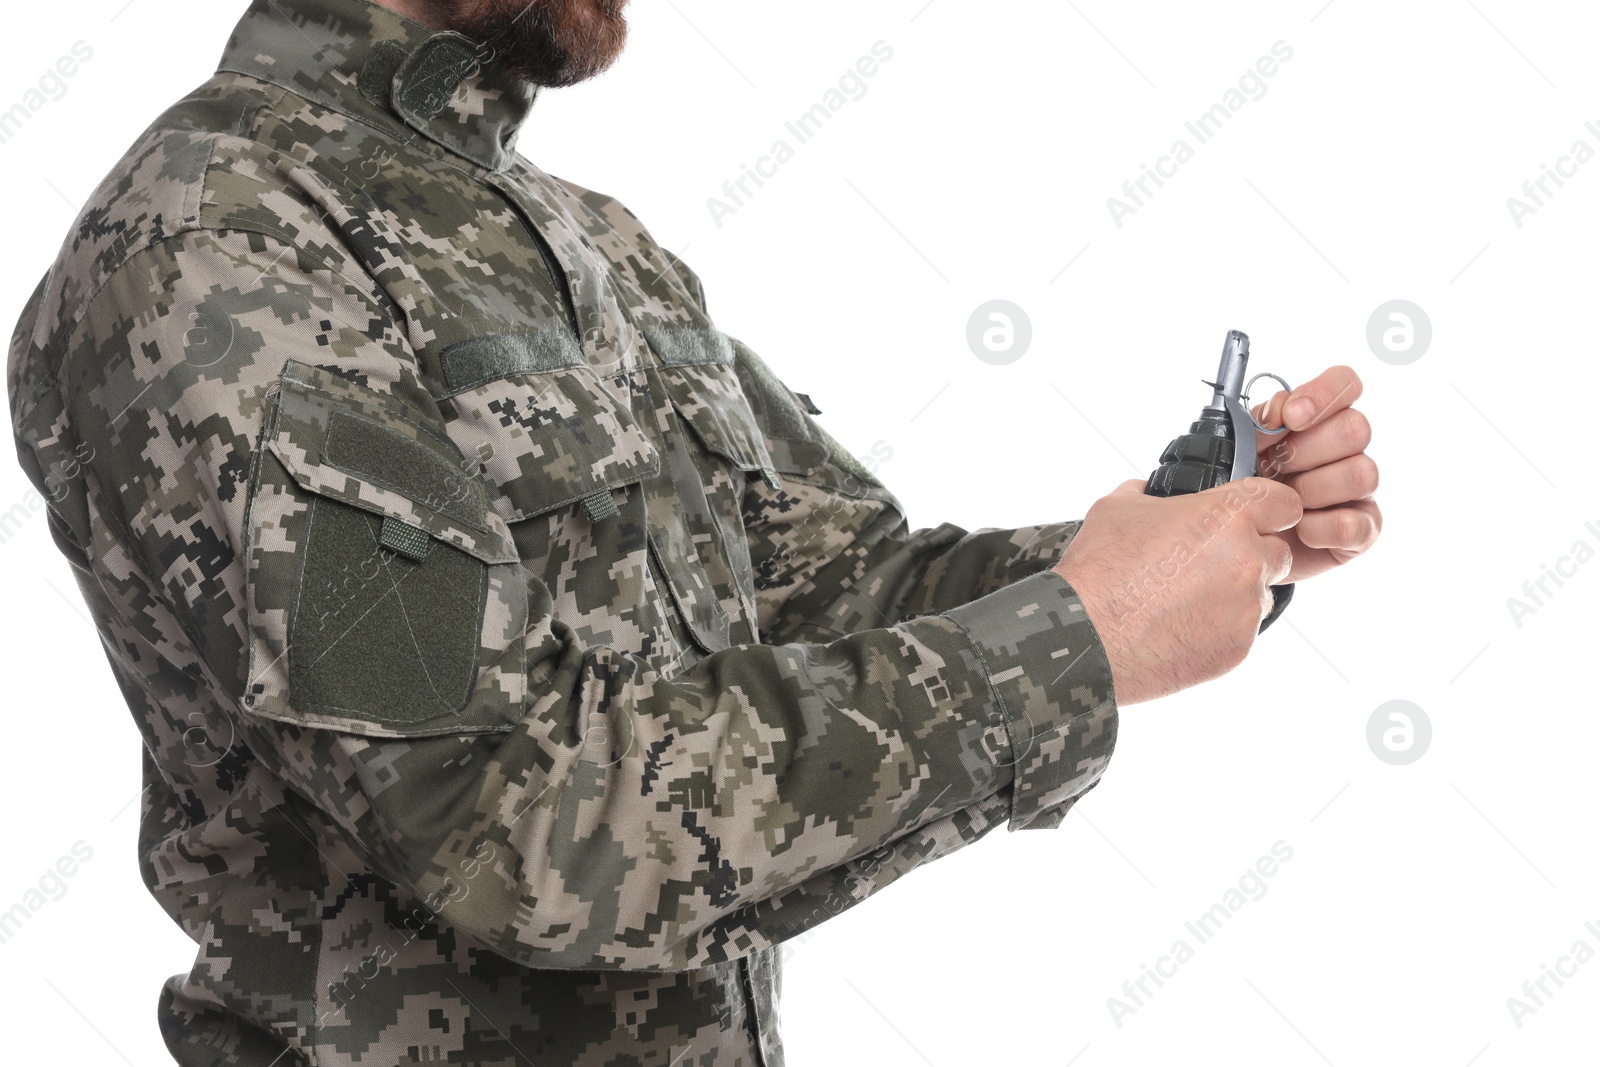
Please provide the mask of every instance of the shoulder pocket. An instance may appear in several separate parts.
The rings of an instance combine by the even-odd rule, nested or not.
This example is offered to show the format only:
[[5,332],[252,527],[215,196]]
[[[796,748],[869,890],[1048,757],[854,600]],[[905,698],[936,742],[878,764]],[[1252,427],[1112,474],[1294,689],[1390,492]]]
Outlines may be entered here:
[[520,635],[526,624],[526,589],[514,576],[519,553],[477,474],[454,445],[431,429],[426,413],[320,368],[290,360],[266,419],[252,490],[248,554],[251,667],[245,707],[267,717],[382,736],[409,736],[506,730],[514,721],[522,690]]
[[901,506],[874,473],[814,419],[809,400],[790,390],[755,352],[737,339],[729,338],[741,384],[764,431],[776,471],[801,476],[820,486],[850,496],[883,499]]
[[706,449],[747,473],[757,473],[775,485],[778,467],[737,372],[732,340],[714,328],[689,325],[647,326],[643,331],[660,364],[654,373],[663,392]]
[[813,474],[829,461],[834,441],[814,419],[809,400],[802,404],[798,395],[788,388],[756,353],[741,341],[730,337],[728,341],[735,355],[735,365],[743,388],[758,419],[765,426],[769,451],[778,472],[804,476]]

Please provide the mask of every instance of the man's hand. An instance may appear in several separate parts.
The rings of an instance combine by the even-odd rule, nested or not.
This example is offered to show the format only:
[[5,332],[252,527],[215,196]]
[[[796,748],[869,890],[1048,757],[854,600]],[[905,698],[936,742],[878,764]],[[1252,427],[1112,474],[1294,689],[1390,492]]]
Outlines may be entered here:
[[1225,674],[1243,661],[1273,600],[1269,586],[1285,582],[1295,561],[1290,532],[1302,518],[1301,498],[1289,485],[1254,476],[1194,494],[1163,498],[1144,495],[1144,480],[1129,480],[1094,504],[1054,569],[1076,590],[1106,650],[1111,665],[1116,702],[1124,706],[1167,695]]
[[1281,392],[1252,410],[1260,424],[1272,428],[1287,424],[1290,432],[1276,436],[1258,435],[1258,472],[1293,488],[1301,497],[1305,513],[1298,526],[1284,534],[1295,558],[1285,582],[1294,582],[1317,575],[1358,556],[1371,547],[1381,532],[1381,512],[1372,498],[1379,481],[1377,464],[1364,452],[1372,436],[1367,418],[1351,406],[1362,393],[1362,382],[1349,366],[1335,366],[1291,393]]

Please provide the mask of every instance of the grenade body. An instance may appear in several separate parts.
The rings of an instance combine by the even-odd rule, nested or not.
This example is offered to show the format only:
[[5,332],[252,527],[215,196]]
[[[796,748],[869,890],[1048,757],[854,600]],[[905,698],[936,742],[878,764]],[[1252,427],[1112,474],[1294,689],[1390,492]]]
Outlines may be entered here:
[[[1162,453],[1159,466],[1148,476],[1145,494],[1162,497],[1201,492],[1257,473],[1255,424],[1243,406],[1242,390],[1249,351],[1249,337],[1240,331],[1231,331],[1227,337],[1216,382],[1206,382],[1215,389],[1213,399],[1185,434],[1171,441]],[[1263,631],[1280,615],[1292,597],[1294,584],[1273,586],[1274,608],[1263,619],[1257,632]]]
[[1203,491],[1231,480],[1235,454],[1235,443],[1226,413],[1206,409],[1186,434],[1174,439],[1161,454],[1160,465],[1148,478],[1145,493],[1149,495],[1164,497]]

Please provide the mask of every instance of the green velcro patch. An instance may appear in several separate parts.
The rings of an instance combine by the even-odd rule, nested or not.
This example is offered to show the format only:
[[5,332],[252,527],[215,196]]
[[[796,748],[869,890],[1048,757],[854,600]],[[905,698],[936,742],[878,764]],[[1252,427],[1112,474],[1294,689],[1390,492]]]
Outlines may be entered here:
[[425,559],[433,541],[427,532],[390,516],[385,516],[382,523],[379,543],[384,548],[388,549],[416,562],[420,562]]
[[584,353],[575,336],[563,326],[533,332],[473,337],[449,346],[439,354],[440,369],[448,392],[453,395],[514,374],[540,373],[583,365],[586,361]]
[[582,498],[583,505],[591,521],[596,523],[617,516],[620,511],[609,489],[601,489]]
[[705,365],[728,364],[734,362],[735,354],[727,337],[709,325],[672,324],[645,324],[641,329],[649,346],[664,365]]
[[464,79],[479,66],[477,47],[466,37],[453,33],[440,33],[429,38],[416,48],[397,70],[395,104],[398,110],[425,119],[432,119],[441,113]]
[[770,368],[746,347],[739,358],[739,374],[760,404],[768,432],[775,437],[799,441],[810,441],[814,439],[805,417],[805,409],[792,391],[787,388]]
[[394,40],[376,42],[358,77],[358,86],[367,97],[379,105],[387,107],[390,101],[392,82],[395,74],[407,57],[406,49]]
[[468,699],[475,677],[488,566],[442,542],[428,550],[426,560],[412,563],[373,550],[389,520],[327,498],[313,498],[288,638],[289,685],[294,705],[302,711],[397,725],[422,723],[460,712]]

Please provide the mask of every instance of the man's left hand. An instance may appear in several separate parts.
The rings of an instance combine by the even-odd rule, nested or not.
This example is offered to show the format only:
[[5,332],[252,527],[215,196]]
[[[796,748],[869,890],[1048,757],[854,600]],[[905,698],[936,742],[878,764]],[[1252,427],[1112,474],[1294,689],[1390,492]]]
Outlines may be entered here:
[[1335,366],[1290,393],[1282,391],[1251,410],[1259,422],[1270,429],[1287,424],[1290,432],[1273,436],[1257,433],[1259,474],[1287,484],[1301,496],[1305,513],[1297,525],[1281,534],[1293,551],[1293,567],[1284,582],[1296,582],[1334,568],[1367,551],[1379,536],[1383,519],[1373,496],[1380,480],[1376,463],[1365,453],[1371,437],[1370,423],[1352,404],[1362,395],[1362,381],[1349,366]]

